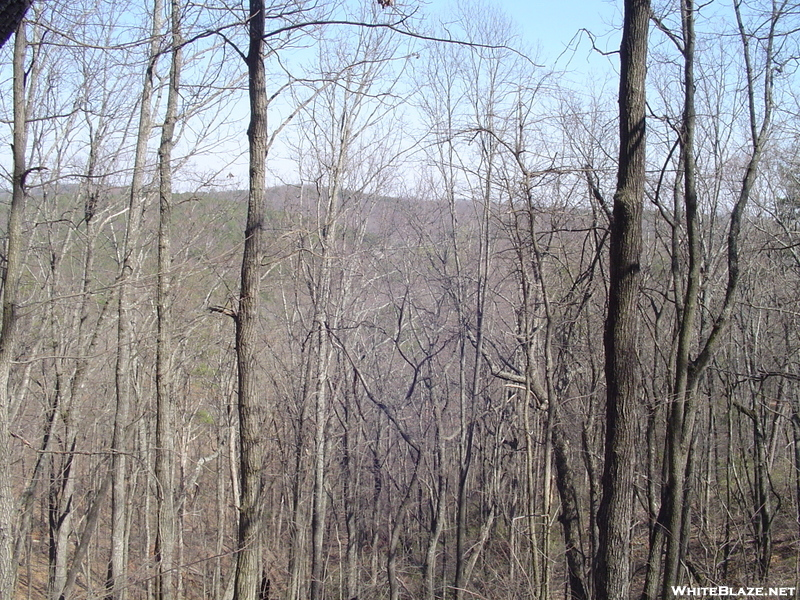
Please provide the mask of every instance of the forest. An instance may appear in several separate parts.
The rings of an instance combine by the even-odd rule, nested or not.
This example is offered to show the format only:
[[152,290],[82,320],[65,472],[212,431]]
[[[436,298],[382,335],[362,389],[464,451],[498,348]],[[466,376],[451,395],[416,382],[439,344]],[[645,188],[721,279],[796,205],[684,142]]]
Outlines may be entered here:
[[600,32],[578,31],[566,52],[606,60],[608,73],[574,78],[568,62],[539,59],[500,6],[465,0],[437,15],[427,5],[397,0],[204,0],[22,0],[28,12],[0,50],[0,286],[0,598],[62,600],[612,600],[737,595],[796,596],[800,575],[800,4],[782,0],[624,0],[618,11],[619,47],[604,48]]

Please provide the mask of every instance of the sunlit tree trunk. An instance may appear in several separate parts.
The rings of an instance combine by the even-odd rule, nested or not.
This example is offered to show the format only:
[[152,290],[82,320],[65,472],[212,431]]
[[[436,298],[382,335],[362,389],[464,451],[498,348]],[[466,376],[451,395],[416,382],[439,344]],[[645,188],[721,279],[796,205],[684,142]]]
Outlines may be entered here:
[[157,515],[156,559],[157,565],[156,600],[172,600],[173,594],[176,514],[174,503],[174,463],[175,445],[174,434],[175,412],[171,363],[172,346],[171,339],[172,322],[171,313],[172,296],[171,291],[171,275],[172,263],[171,248],[172,226],[172,167],[171,163],[179,96],[182,63],[181,30],[181,4],[179,0],[171,0],[170,7],[172,58],[169,78],[167,104],[159,150],[159,207],[157,292],[156,297],[157,320],[156,377],[156,436],[155,463]]
[[6,252],[6,266],[2,278],[2,328],[0,332],[0,597],[13,598],[16,579],[17,562],[14,557],[15,525],[15,515],[12,482],[10,419],[11,396],[9,386],[9,379],[18,319],[19,283],[22,270],[22,220],[25,202],[25,168],[26,130],[25,75],[24,63],[26,47],[25,24],[20,24],[16,31],[13,58],[13,105],[14,109],[12,198],[8,221]]
[[155,0],[152,15],[152,37],[147,56],[147,66],[143,82],[136,145],[120,271],[118,279],[118,311],[117,350],[115,374],[116,401],[111,449],[113,478],[112,493],[111,554],[108,583],[109,597],[115,600],[124,600],[126,593],[125,583],[127,568],[128,473],[127,456],[130,436],[132,323],[131,318],[131,279],[137,267],[137,253],[135,248],[141,230],[142,206],[145,196],[145,176],[147,145],[152,129],[152,104],[154,71],[158,57],[158,47],[162,8],[161,0]]

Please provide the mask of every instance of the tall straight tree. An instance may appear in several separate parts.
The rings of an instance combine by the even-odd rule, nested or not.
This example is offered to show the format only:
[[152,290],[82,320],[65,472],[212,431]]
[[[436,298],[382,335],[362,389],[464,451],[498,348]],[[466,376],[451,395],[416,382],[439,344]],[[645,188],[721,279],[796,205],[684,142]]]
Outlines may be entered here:
[[13,107],[14,119],[13,142],[13,189],[8,224],[5,268],[2,279],[2,328],[0,332],[0,597],[11,599],[14,595],[17,563],[14,559],[14,549],[15,515],[11,476],[11,434],[10,430],[11,400],[9,381],[18,318],[17,314],[20,277],[23,269],[22,256],[22,220],[25,198],[24,182],[27,172],[25,164],[26,127],[25,73],[24,64],[26,47],[25,24],[20,24],[16,30],[13,57]]
[[620,58],[619,113],[619,162],[610,238],[610,276],[607,314],[604,339],[607,393],[604,468],[602,479],[602,496],[599,508],[599,540],[596,570],[596,598],[606,600],[621,600],[629,596],[631,527],[634,474],[634,446],[636,430],[636,411],[639,378],[637,348],[637,300],[639,296],[640,260],[642,245],[642,215],[645,184],[645,115],[646,101],[645,86],[650,7],[650,0],[626,0]]
[[171,0],[170,7],[172,58],[170,70],[167,103],[159,150],[159,206],[157,296],[156,301],[157,315],[156,394],[157,408],[155,472],[157,480],[157,523],[156,558],[158,570],[156,580],[156,600],[171,600],[173,596],[173,562],[175,547],[175,521],[173,459],[175,446],[174,435],[175,410],[172,395],[171,356],[172,352],[171,283],[172,258],[171,253],[172,221],[172,157],[178,108],[182,62],[181,7],[180,0]]
[[236,332],[235,339],[238,374],[238,400],[241,494],[234,600],[255,600],[261,573],[259,501],[261,486],[261,468],[264,453],[262,435],[263,400],[257,374],[258,368],[257,327],[260,285],[260,268],[262,256],[265,207],[267,136],[267,111],[268,105],[264,59],[264,44],[265,8],[262,0],[250,0],[248,25],[249,47],[246,58],[250,109],[250,120],[247,133],[249,144],[249,192],[243,256],[241,269],[239,306],[235,318]]
[[127,570],[128,476],[127,453],[131,397],[132,300],[131,295],[131,279],[137,266],[137,254],[134,249],[142,224],[142,206],[145,196],[145,177],[147,146],[152,129],[152,109],[155,67],[159,56],[159,35],[161,27],[162,0],[154,0],[152,16],[151,40],[149,45],[143,82],[133,168],[120,269],[118,276],[118,317],[115,377],[116,403],[112,439],[112,470],[113,474],[112,495],[111,554],[108,579],[109,597],[115,600],[124,600],[126,593],[125,581]]
[[[684,191],[684,206],[688,260],[684,296],[680,297],[679,277],[675,278],[676,291],[675,295],[678,312],[678,340],[676,352],[673,396],[667,422],[665,467],[666,481],[662,490],[662,505],[656,526],[652,534],[651,549],[645,588],[642,595],[643,600],[656,597],[657,578],[659,573],[662,543],[666,533],[666,562],[663,591],[668,591],[670,585],[677,583],[678,566],[681,544],[681,523],[685,508],[684,486],[690,441],[695,415],[694,391],[690,389],[693,368],[690,359],[690,350],[694,340],[699,299],[701,262],[696,181],[697,173],[694,144],[696,124],[694,63],[695,42],[694,23],[696,10],[692,0],[681,0],[682,43],[678,45],[684,60],[684,103],[680,144]],[[683,437],[683,431],[688,425],[690,435]]]

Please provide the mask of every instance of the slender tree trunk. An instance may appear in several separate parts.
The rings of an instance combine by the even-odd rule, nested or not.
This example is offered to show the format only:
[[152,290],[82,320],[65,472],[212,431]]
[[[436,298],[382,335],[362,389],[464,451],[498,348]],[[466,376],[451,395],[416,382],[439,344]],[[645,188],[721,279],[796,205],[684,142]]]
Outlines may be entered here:
[[794,490],[795,516],[798,527],[798,538],[800,538],[800,406],[798,406],[797,394],[795,393],[792,402],[791,416],[792,434],[794,476]]
[[337,300],[334,285],[334,263],[336,259],[334,247],[337,241],[341,215],[341,198],[349,148],[353,133],[351,127],[354,112],[345,107],[337,120],[336,144],[332,148],[337,158],[330,175],[324,197],[318,199],[318,213],[321,217],[317,232],[319,243],[319,280],[312,283],[314,287],[314,338],[316,346],[316,378],[314,388],[315,425],[314,481],[312,501],[311,540],[312,544],[310,600],[319,600],[323,597],[325,573],[324,540],[327,505],[326,479],[328,410],[330,381],[330,370],[333,354],[329,328],[335,330],[339,321],[341,310],[336,307]]
[[442,432],[442,409],[437,399],[431,398],[434,414],[434,428],[435,456],[433,460],[436,484],[432,487],[431,494],[432,513],[431,517],[430,532],[425,558],[424,567],[427,600],[435,600],[436,594],[436,560],[439,542],[444,530],[446,511],[446,479],[444,473],[445,441]]
[[[491,251],[489,229],[494,152],[495,140],[484,134],[482,138],[482,156],[487,164],[481,188],[482,212],[479,222],[479,262],[475,292],[475,306],[476,320],[473,341],[474,349],[472,361],[468,361],[466,345],[471,336],[463,309],[465,296],[457,239],[458,235],[455,202],[451,192],[450,205],[454,255],[456,259],[456,276],[459,280],[456,300],[458,304],[459,324],[462,328],[459,352],[460,422],[459,471],[456,522],[456,555],[453,597],[457,600],[462,600],[466,591],[468,561],[467,554],[468,512],[467,499],[474,452],[474,438],[476,426],[476,401],[480,380],[484,340],[484,327],[490,255]],[[470,376],[467,381],[468,362],[473,366]]]
[[[300,413],[295,421],[295,426],[293,456],[293,471],[291,495],[292,500],[291,527],[288,567],[287,600],[298,600],[300,596],[303,562],[302,557],[305,549],[306,529],[304,524],[302,499],[304,478],[303,467],[304,445],[305,436],[303,431],[305,416],[305,410],[304,405],[299,407]],[[304,379],[308,379],[307,368]],[[305,398],[305,391],[301,393]]]
[[[329,322],[327,310],[323,310],[321,314],[322,318],[315,324],[317,341],[319,351],[318,358],[319,364],[314,394],[315,398],[315,415],[314,476],[312,499],[311,532],[311,563],[310,600],[320,600],[323,596],[325,572],[324,547],[324,540],[327,503],[327,492],[325,488],[325,470],[327,454],[327,441],[326,437],[328,412],[327,408],[328,380],[328,371],[332,352],[326,327]],[[327,263],[328,257],[323,249],[322,261],[323,279],[323,289],[330,285],[328,272],[330,267]],[[323,297],[322,302],[327,304],[328,298]]]
[[346,600],[357,597],[359,585],[358,571],[359,543],[359,529],[361,520],[358,516],[357,494],[360,480],[357,462],[357,454],[361,437],[359,428],[354,412],[355,397],[358,392],[358,379],[354,373],[352,383],[352,388],[345,396],[342,409],[344,414],[343,423],[344,429],[342,442],[343,502],[344,519],[347,537],[344,565],[344,588]]
[[[103,323],[109,312],[110,302],[104,304],[92,333],[87,335],[86,327],[91,304],[91,288],[94,272],[94,247],[96,236],[96,222],[94,218],[99,194],[97,184],[93,179],[96,173],[100,140],[99,136],[92,136],[87,171],[88,184],[84,204],[85,237],[86,241],[83,263],[83,273],[81,285],[81,300],[72,319],[77,322],[76,337],[81,358],[77,360],[70,378],[65,406],[57,409],[59,418],[64,421],[64,447],[74,452],[77,438],[76,421],[73,407],[83,387],[89,364],[88,358],[99,339]],[[66,587],[70,572],[76,568],[75,562],[77,553],[73,557],[73,564],[68,567],[69,541],[73,534],[72,528],[77,457],[70,454],[64,456],[63,478],[58,493],[60,507],[56,518],[54,576],[51,587],[51,597],[55,600],[60,599]],[[29,507],[23,506],[24,519],[28,519],[33,507],[32,503]],[[52,431],[42,443],[43,455],[47,448]],[[34,485],[36,477],[35,472],[30,485]]]
[[[74,553],[72,564],[67,574],[63,590],[58,600],[66,600],[71,597],[72,591],[76,583],[77,577],[80,571],[80,567],[89,552],[89,546],[107,493],[112,484],[113,474],[110,469],[105,476],[98,490],[93,499],[90,507],[86,514],[85,522]],[[91,560],[87,565],[87,570],[91,573]]]
[[126,596],[125,580],[127,572],[126,558],[127,554],[128,470],[127,464],[131,395],[131,347],[132,343],[131,318],[131,278],[136,268],[135,245],[141,230],[142,204],[144,200],[144,182],[147,145],[152,129],[152,100],[154,71],[158,56],[158,37],[161,27],[162,0],[155,0],[152,15],[152,35],[140,104],[140,112],[126,223],[126,229],[122,252],[122,263],[118,279],[118,311],[117,350],[115,376],[116,401],[111,449],[113,478],[112,493],[111,554],[108,583],[109,593],[108,597],[114,600],[124,600]]
[[156,444],[155,465],[157,512],[156,561],[157,565],[156,584],[156,600],[173,600],[173,575],[175,543],[174,468],[175,441],[174,436],[175,409],[172,393],[171,356],[172,352],[171,333],[171,272],[172,266],[171,247],[172,225],[172,168],[171,161],[179,95],[182,58],[180,18],[181,6],[180,0],[171,0],[171,34],[172,54],[166,111],[159,150],[159,196],[158,263],[156,303],[157,313],[156,384]]
[[467,486],[472,457],[472,439],[473,427],[468,413],[467,404],[468,392],[466,388],[466,340],[462,338],[460,342],[459,403],[460,431],[459,458],[456,517],[456,550],[454,571],[453,596],[454,600],[462,600],[464,592],[464,569],[466,565],[467,503]]
[[371,538],[370,583],[372,587],[376,587],[378,583],[379,561],[379,547],[380,533],[379,529],[380,517],[383,512],[382,492],[384,486],[380,455],[382,436],[381,419],[379,418],[376,423],[375,438],[371,448],[372,462],[373,485],[372,494],[372,512],[371,516],[372,534]]
[[604,340],[607,393],[606,416],[605,459],[602,480],[602,496],[598,514],[599,532],[595,593],[598,600],[620,600],[628,598],[630,586],[630,554],[632,511],[635,465],[635,452],[639,374],[637,335],[638,331],[637,302],[639,296],[640,260],[642,241],[642,212],[645,178],[645,92],[646,64],[650,10],[649,0],[626,0],[620,58],[621,67],[619,97],[620,117],[620,147],[617,186],[614,203],[610,242],[610,276],[607,317]]
[[[52,557],[51,561],[50,596],[53,600],[57,600],[61,594],[67,579],[69,541],[72,534],[73,508],[73,498],[75,486],[75,476],[73,472],[74,455],[66,454],[57,462],[58,468],[51,480],[51,531]],[[68,453],[74,452],[76,444],[76,436],[71,426],[66,433],[67,444],[66,448]]]
[[[671,586],[678,582],[678,569],[680,562],[681,537],[683,510],[686,499],[685,488],[687,463],[696,409],[694,391],[690,387],[690,350],[695,340],[695,328],[700,280],[700,247],[698,227],[695,159],[694,154],[695,109],[694,94],[695,90],[694,71],[694,9],[692,0],[683,0],[681,6],[684,64],[684,106],[681,155],[684,179],[684,200],[689,261],[684,296],[678,303],[679,321],[678,345],[675,363],[675,378],[666,434],[667,452],[665,457],[667,477],[663,495],[664,501],[663,516],[665,521],[656,523],[656,541],[661,528],[665,533],[666,549],[662,594],[668,592]],[[657,544],[653,552],[659,552]]]
[[[88,370],[90,356],[101,336],[102,325],[109,314],[112,301],[105,303],[95,324],[94,330],[88,338],[85,330],[92,301],[91,290],[93,281],[95,240],[97,234],[95,217],[99,193],[97,186],[93,179],[95,175],[100,145],[100,135],[92,137],[87,173],[89,181],[87,195],[84,204],[84,211],[86,247],[84,257],[80,305],[78,311],[77,337],[82,357],[78,360],[71,378],[69,395],[70,401],[74,403],[82,390]],[[57,564],[52,598],[62,600],[69,596],[82,562],[86,555],[89,542],[94,531],[104,496],[110,484],[110,472],[105,478],[102,488],[86,515],[84,527],[69,567],[64,570],[62,579],[61,566]],[[64,489],[62,504],[65,508],[71,507],[73,503],[75,468],[71,467],[69,473],[72,482]],[[66,438],[72,440],[69,445],[74,448],[76,436],[74,418],[69,414],[64,417],[67,431]],[[68,523],[62,523],[63,533],[59,530],[59,536],[67,537],[63,542],[64,559],[68,552],[71,529]],[[77,459],[70,455],[70,463]],[[61,560],[57,555],[56,562]]]
[[567,574],[571,600],[588,600],[588,594],[585,583],[585,567],[583,547],[580,535],[581,527],[579,498],[572,465],[570,461],[568,442],[559,417],[559,412],[557,407],[553,414],[554,422],[552,428],[556,481],[561,503],[561,513],[558,518],[562,526],[568,570]]
[[247,57],[250,121],[247,134],[249,142],[249,193],[238,311],[236,317],[236,347],[238,374],[239,456],[241,488],[234,600],[255,600],[261,580],[260,506],[262,466],[264,450],[263,430],[264,400],[258,374],[258,354],[257,345],[260,275],[265,215],[265,176],[267,148],[267,104],[263,38],[265,21],[263,0],[249,0],[249,48]]
[[402,529],[411,499],[413,490],[416,484],[421,456],[418,448],[413,448],[414,456],[413,472],[395,516],[391,528],[388,548],[387,553],[387,576],[389,588],[389,600],[400,600],[400,585],[397,566],[397,562],[398,548]]
[[745,31],[738,0],[734,5],[743,51],[746,70],[751,142],[751,152],[737,200],[731,212],[727,244],[728,256],[728,277],[723,305],[695,359],[691,359],[690,350],[696,343],[696,317],[700,295],[700,275],[701,265],[694,152],[695,109],[694,50],[695,43],[694,22],[695,9],[692,0],[681,0],[685,90],[682,139],[682,163],[684,175],[684,198],[689,260],[686,285],[682,299],[677,292],[679,337],[675,363],[674,397],[669,412],[666,437],[665,480],[662,492],[662,504],[651,540],[651,548],[643,600],[655,599],[661,546],[665,545],[662,597],[670,593],[671,587],[679,583],[679,568],[688,544],[689,491],[687,486],[692,466],[692,448],[697,409],[697,389],[703,373],[721,342],[721,336],[727,330],[740,275],[738,244],[742,218],[754,184],[771,120],[772,107],[773,47],[777,22],[781,15],[777,5],[773,6],[768,33],[765,37],[764,100],[763,116],[759,125],[755,107],[756,77],[753,69],[749,34]]

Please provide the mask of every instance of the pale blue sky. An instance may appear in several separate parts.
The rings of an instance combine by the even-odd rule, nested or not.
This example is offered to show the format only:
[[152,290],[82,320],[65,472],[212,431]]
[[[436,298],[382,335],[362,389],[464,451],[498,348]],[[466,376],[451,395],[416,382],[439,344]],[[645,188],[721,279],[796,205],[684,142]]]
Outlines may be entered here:
[[[520,30],[525,45],[540,50],[539,58],[546,66],[573,71],[581,75],[600,70],[605,71],[616,64],[616,56],[604,57],[593,50],[588,36],[577,33],[584,28],[595,34],[597,47],[604,51],[615,51],[618,47],[622,5],[621,0],[554,0],[545,1],[523,0],[482,0],[501,9]],[[457,9],[458,0],[428,0],[427,13],[441,15],[444,20]]]
[[[475,18],[487,18],[493,6],[503,12],[519,37],[519,43],[512,44],[547,69],[562,73],[558,80],[565,89],[581,90],[594,93],[600,88],[616,89],[617,54],[606,56],[594,50],[589,36],[579,32],[584,28],[593,34],[596,47],[605,52],[616,52],[619,46],[622,12],[622,0],[460,0],[394,0],[402,4],[401,9],[417,9],[415,15],[422,18],[421,31],[437,30],[435,23],[442,23],[454,38],[461,37],[457,26],[446,26],[457,22],[462,13]],[[270,171],[276,178],[276,183],[295,177],[296,167],[292,161],[282,157],[280,142],[271,155]],[[483,8],[473,9],[474,3]]]

